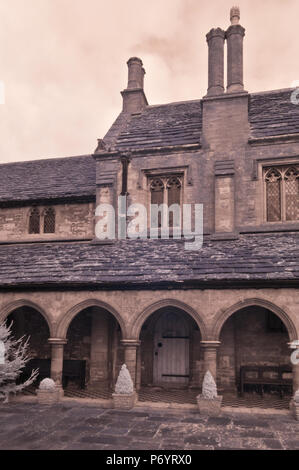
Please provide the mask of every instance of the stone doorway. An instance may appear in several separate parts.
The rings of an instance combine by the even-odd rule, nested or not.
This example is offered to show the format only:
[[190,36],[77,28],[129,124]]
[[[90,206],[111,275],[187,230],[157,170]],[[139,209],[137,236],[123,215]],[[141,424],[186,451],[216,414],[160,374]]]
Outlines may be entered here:
[[140,359],[139,372],[141,376],[141,386],[157,386],[169,389],[176,389],[194,387],[199,387],[201,382],[202,370],[203,365],[202,360],[202,352],[200,347],[201,335],[198,327],[192,317],[182,310],[176,307],[163,307],[152,314],[146,321],[141,330],[140,339],[141,343],[140,350]]

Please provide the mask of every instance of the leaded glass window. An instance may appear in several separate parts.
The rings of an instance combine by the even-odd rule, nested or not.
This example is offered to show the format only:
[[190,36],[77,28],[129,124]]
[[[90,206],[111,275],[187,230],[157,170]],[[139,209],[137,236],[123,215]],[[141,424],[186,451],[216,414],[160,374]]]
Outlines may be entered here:
[[55,233],[55,210],[51,207],[44,210],[44,233]]
[[266,218],[268,222],[291,221],[299,220],[299,176],[298,165],[293,166],[279,166],[265,169],[264,176],[266,191]]
[[35,207],[31,209],[29,217],[29,234],[36,234],[40,233],[40,213],[38,208],[36,207]]

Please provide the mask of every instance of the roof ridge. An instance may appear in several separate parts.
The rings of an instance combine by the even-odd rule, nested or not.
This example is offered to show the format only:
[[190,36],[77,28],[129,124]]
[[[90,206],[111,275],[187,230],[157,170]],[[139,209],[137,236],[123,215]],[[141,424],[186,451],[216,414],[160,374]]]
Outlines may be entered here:
[[39,158],[31,160],[17,161],[12,162],[0,163],[0,167],[7,166],[11,166],[19,164],[32,163],[38,163],[46,161],[52,161],[63,160],[88,157],[92,157],[92,154],[86,154],[84,155],[71,156],[59,157],[53,157],[43,158],[39,159]]

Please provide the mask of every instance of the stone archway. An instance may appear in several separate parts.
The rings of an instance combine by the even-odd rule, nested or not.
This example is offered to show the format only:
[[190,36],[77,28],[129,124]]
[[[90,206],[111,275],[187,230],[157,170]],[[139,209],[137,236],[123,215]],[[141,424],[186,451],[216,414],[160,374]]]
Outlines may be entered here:
[[218,341],[220,334],[222,328],[227,319],[236,312],[246,307],[255,306],[259,306],[264,308],[272,312],[279,317],[284,324],[288,332],[290,342],[297,339],[297,333],[296,328],[292,320],[290,315],[283,309],[271,302],[267,300],[258,298],[252,298],[243,300],[226,309],[225,310],[221,309],[216,316],[213,327],[211,333],[211,338]]
[[199,387],[202,379],[202,354],[201,347],[202,333],[194,319],[190,314],[181,308],[168,304],[161,307],[161,303],[159,303],[160,308],[147,315],[140,332],[140,338],[141,344],[138,356],[137,373],[138,378],[137,382],[143,386],[152,386],[156,385],[168,388],[177,388],[195,386]]
[[[101,394],[111,389],[114,385],[120,368],[123,362],[123,348],[121,342],[123,332],[125,327],[119,314],[112,308],[101,301],[90,299],[74,306],[67,313],[58,326],[57,331],[61,338],[67,339],[64,349],[64,368],[67,364],[73,367],[81,367],[85,370],[84,379],[84,387],[87,387],[87,391]],[[82,386],[83,378],[79,382],[70,378],[70,381],[64,373],[64,386],[73,389],[78,385]]]
[[50,336],[50,330],[46,315],[42,313],[38,307],[34,303],[28,302],[18,301],[8,305],[5,314],[2,310],[2,316],[6,319],[6,323],[10,326],[13,338],[18,339],[23,338],[28,341],[28,347],[27,352],[29,359],[26,364],[17,380],[23,382],[30,376],[33,369],[38,369],[39,373],[35,385],[37,385],[43,378],[50,377],[51,363],[51,348],[48,340]]
[[[293,323],[289,317],[283,310],[267,301],[259,299],[249,299],[233,306],[219,315],[214,328],[214,337],[220,340],[220,346],[218,351],[217,372],[217,383],[221,393],[226,392],[241,393],[242,397],[244,390],[248,392],[247,400],[260,400],[265,390],[268,399],[276,399],[277,392],[291,393],[292,377],[292,367],[290,359],[289,341],[296,337],[296,330]],[[263,406],[264,400],[258,406]]]
[[66,338],[68,328],[70,324],[77,314],[86,309],[90,307],[98,307],[108,312],[116,319],[120,326],[123,338],[126,338],[127,334],[126,325],[123,319],[117,310],[105,302],[101,301],[97,299],[87,299],[77,304],[72,307],[62,316],[60,321],[57,326],[57,338]]
[[207,327],[203,319],[205,317],[200,314],[189,305],[183,302],[176,299],[163,299],[147,306],[138,316],[131,327],[129,332],[129,336],[133,339],[137,339],[139,338],[142,327],[146,321],[153,313],[162,308],[167,307],[173,307],[179,309],[183,311],[191,317],[192,317],[201,332],[202,340],[206,340],[208,338]]
[[50,336],[54,335],[55,324],[45,310],[36,303],[26,299],[19,299],[9,303],[2,307],[0,313],[0,322],[5,321],[6,319],[13,311],[23,307],[28,307],[40,313],[39,314],[43,317],[47,324],[49,331]]

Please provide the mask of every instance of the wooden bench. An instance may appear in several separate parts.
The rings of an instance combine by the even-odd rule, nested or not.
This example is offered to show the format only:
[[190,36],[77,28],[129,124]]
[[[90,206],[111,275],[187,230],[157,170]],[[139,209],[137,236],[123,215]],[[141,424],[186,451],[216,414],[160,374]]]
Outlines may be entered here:
[[[63,363],[63,375],[62,373],[63,388],[65,388],[70,380],[75,380],[81,388],[85,388],[86,365],[86,361],[82,360],[64,360]],[[29,378],[33,369],[39,369],[39,373],[37,379],[39,383],[43,378],[51,377],[51,359],[45,359],[35,358],[28,361],[18,381],[24,381]]]
[[283,392],[287,389],[292,391],[292,370],[291,366],[287,365],[280,366],[240,366],[240,395],[243,396],[244,392],[244,385],[254,385],[260,390],[261,396],[263,396],[264,390],[264,386],[270,386],[277,387],[279,390],[281,398],[283,396]]

